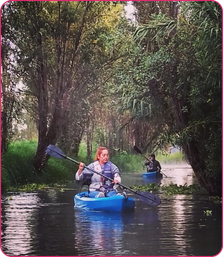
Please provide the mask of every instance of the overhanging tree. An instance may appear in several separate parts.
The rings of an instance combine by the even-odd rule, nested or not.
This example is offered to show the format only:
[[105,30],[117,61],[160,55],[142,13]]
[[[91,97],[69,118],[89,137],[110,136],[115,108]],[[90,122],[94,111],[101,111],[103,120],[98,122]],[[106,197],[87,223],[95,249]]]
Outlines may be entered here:
[[221,40],[221,9],[217,3],[211,2],[181,3],[181,13],[174,19],[163,14],[152,15],[146,25],[138,26],[135,36],[141,47],[141,58],[135,58],[136,65],[132,67],[132,73],[130,78],[133,90],[125,91],[124,99],[130,98],[128,102],[133,110],[142,109],[142,100],[144,103],[144,109],[151,105],[151,114],[146,116],[149,123],[155,123],[158,119],[158,124],[163,123],[162,130],[158,128],[160,134],[156,140],[156,144],[160,147],[168,143],[172,143],[181,145],[201,185],[206,188],[210,195],[221,195],[221,74]]
[[[93,91],[98,89],[101,85],[96,82],[101,73],[106,71],[110,65],[120,58],[119,54],[113,55],[106,46],[108,41],[102,39],[107,37],[107,30],[111,33],[115,23],[119,18],[119,13],[122,9],[120,4],[109,2],[104,3],[100,2],[37,2],[11,2],[7,4],[7,12],[8,18],[7,23],[13,32],[8,39],[17,46],[18,64],[23,70],[23,81],[27,86],[34,97],[35,109],[34,111],[38,129],[38,145],[34,161],[35,168],[39,171],[44,160],[45,149],[48,144],[55,144],[60,138],[62,131],[69,132],[69,128],[74,129],[75,142],[72,147],[77,148],[80,141],[84,126],[88,119],[86,118],[87,108],[83,107],[83,99],[86,99]],[[73,152],[78,152],[75,148]],[[75,115],[71,114],[75,111]],[[76,126],[79,124],[83,126]]]

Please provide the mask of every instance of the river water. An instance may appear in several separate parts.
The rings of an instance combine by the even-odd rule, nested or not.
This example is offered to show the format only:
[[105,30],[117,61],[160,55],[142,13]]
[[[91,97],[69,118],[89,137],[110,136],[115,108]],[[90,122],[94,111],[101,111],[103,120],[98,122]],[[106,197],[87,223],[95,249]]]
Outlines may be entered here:
[[[161,203],[158,207],[151,207],[136,199],[133,193],[127,194],[137,200],[134,212],[128,213],[110,213],[81,211],[73,207],[73,197],[77,191],[77,185],[70,183],[65,190],[48,189],[44,191],[31,193],[9,193],[2,198],[1,251],[10,256],[210,256],[218,254],[222,247],[222,222],[221,205],[211,202],[206,195],[187,196],[179,195],[169,197],[160,193]],[[180,166],[168,166],[163,170],[166,175],[159,183],[166,185],[172,182],[179,185],[196,183],[192,170],[186,165]],[[141,174],[123,174],[122,183],[127,186],[150,183],[142,178]],[[209,216],[204,213],[209,210]]]

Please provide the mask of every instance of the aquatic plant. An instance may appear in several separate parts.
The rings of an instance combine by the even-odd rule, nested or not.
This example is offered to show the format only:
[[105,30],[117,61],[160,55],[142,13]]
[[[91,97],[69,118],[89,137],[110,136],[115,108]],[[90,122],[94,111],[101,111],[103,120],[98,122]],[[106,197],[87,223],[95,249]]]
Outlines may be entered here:
[[212,210],[204,210],[203,213],[207,216],[212,216]]
[[64,182],[60,182],[62,183],[53,183],[49,184],[41,183],[40,184],[36,183],[28,183],[25,185],[19,185],[11,187],[8,188],[7,191],[12,192],[31,192],[43,190],[48,189],[57,189],[61,192],[64,192],[65,189],[63,187],[65,186]]
[[135,185],[133,188],[134,190],[154,192],[154,191],[158,191],[163,192],[167,195],[182,194],[187,194],[200,193],[204,192],[204,190],[201,186],[196,184],[192,185],[186,185],[188,184],[180,185],[175,184],[171,183],[170,185],[164,185],[153,183],[151,183],[147,185]]

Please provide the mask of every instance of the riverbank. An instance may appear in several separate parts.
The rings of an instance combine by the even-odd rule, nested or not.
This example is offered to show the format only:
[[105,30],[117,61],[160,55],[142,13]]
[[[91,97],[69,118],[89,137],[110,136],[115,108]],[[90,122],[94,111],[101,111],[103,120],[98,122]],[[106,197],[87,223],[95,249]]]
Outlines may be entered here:
[[[73,180],[75,171],[76,171],[78,166],[64,159],[60,159],[50,158],[40,174],[37,174],[32,164],[37,146],[37,141],[18,141],[10,144],[7,152],[1,156],[1,191],[4,192],[13,188],[22,188],[25,184],[28,188],[37,187],[33,185],[41,185],[38,187],[42,187],[42,184],[47,185],[51,185],[57,183],[61,184]],[[113,162],[119,167],[121,173],[141,173],[145,169],[144,160],[141,155],[128,153],[124,151],[112,155],[111,160]],[[163,164],[161,163],[164,168],[166,164],[177,163],[181,164],[183,157],[181,153],[174,153],[176,154],[162,156],[158,154],[158,158],[162,159]],[[69,156],[72,158],[87,163],[86,147],[83,143],[80,147],[79,156]]]

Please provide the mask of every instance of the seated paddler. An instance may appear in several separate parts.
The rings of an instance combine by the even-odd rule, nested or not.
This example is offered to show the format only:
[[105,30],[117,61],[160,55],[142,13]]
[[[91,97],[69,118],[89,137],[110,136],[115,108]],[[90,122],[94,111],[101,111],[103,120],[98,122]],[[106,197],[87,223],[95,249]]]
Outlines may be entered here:
[[[92,197],[103,197],[115,195],[117,194],[116,189],[118,185],[116,184],[121,183],[121,178],[120,173],[118,167],[111,162],[109,160],[109,156],[108,149],[105,147],[99,147],[96,152],[95,161],[87,166],[90,169],[84,168],[85,164],[81,162],[79,164],[79,168],[77,172],[76,173],[75,178],[78,182],[79,181],[83,180],[85,176],[87,177],[91,176],[91,182],[89,186],[89,196]],[[98,174],[99,173],[111,179],[112,179],[112,181],[102,176]],[[96,173],[90,170],[93,170],[97,172],[98,173]]]
[[145,162],[145,164],[147,168],[147,172],[161,172],[161,166],[159,162],[159,161],[156,160],[155,154],[152,153],[151,155],[150,153],[149,160]]

